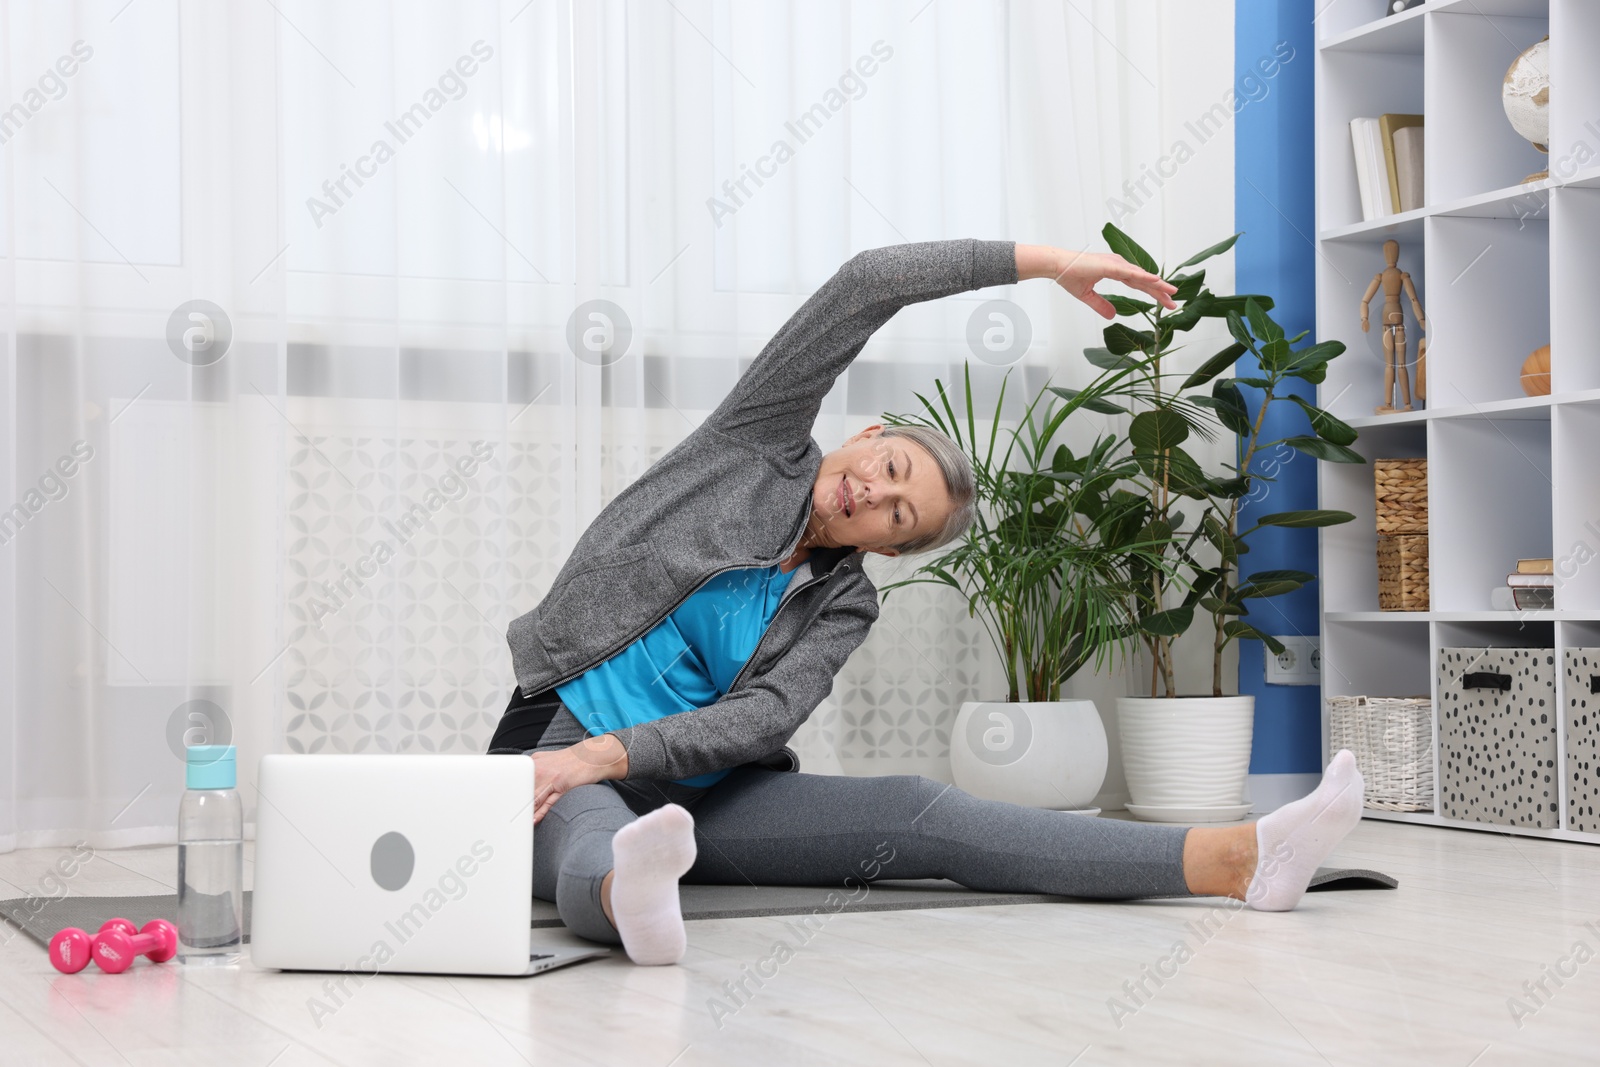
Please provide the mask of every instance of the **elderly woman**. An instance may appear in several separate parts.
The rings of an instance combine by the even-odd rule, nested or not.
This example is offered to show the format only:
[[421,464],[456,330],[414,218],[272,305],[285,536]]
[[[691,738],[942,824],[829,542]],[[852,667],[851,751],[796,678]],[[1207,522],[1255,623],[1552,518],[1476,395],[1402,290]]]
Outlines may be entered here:
[[883,247],[853,256],[778,332],[705,422],[612,500],[585,531],[542,602],[508,628],[518,686],[489,750],[530,754],[536,768],[535,896],[555,903],[566,926],[587,939],[621,944],[637,964],[673,964],[686,950],[677,884],[842,885],[851,878],[948,878],[974,889],[1113,899],[1222,894],[1267,911],[1293,908],[1322,860],[1360,817],[1362,783],[1348,751],[1336,755],[1316,792],[1249,825],[1203,828],[1104,820],[980,799],[921,776],[854,777],[802,774],[785,744],[832,687],[834,677],[878,617],[877,591],[863,568],[864,555],[927,551],[961,537],[973,519],[974,480],[965,456],[946,437],[925,428],[868,426],[825,455],[810,435],[823,398],[876,329],[907,304],[1026,279],[1049,278],[1108,319],[1114,309],[1093,287],[1110,278],[1172,307],[1174,286],[1116,256],[989,240],[952,240]]

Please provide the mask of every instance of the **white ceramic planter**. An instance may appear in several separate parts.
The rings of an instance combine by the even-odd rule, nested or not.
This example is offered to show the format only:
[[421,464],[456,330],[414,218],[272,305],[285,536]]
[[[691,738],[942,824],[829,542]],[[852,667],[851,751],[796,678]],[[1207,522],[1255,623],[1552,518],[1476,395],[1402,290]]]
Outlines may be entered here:
[[1118,721],[1122,758],[1132,805],[1173,808],[1211,808],[1242,803],[1252,746],[1254,699],[1252,695],[1216,697],[1185,697],[1169,698],[1127,697],[1118,698]]
[[1092,700],[1070,700],[1049,702],[967,702],[962,704],[951,734],[951,768],[956,786],[975,796],[1043,809],[1068,810],[1088,807],[1104,783],[1108,758],[1107,736],[1099,714]]

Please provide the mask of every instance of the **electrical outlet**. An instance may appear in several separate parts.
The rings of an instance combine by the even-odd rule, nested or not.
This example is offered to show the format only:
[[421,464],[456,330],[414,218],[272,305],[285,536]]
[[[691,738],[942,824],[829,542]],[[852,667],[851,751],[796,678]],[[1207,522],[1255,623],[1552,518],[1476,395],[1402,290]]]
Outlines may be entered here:
[[1269,648],[1264,652],[1265,676],[1267,684],[1290,685],[1320,685],[1320,644],[1318,639],[1296,635],[1289,636],[1275,635],[1278,641],[1284,645],[1284,651],[1274,656]]

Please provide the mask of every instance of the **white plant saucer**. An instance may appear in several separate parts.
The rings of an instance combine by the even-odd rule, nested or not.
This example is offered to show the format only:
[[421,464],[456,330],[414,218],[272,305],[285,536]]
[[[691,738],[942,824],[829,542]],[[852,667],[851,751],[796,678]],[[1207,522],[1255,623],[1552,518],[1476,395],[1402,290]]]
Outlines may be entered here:
[[1148,821],[1175,823],[1196,823],[1237,821],[1243,818],[1253,806],[1250,801],[1236,804],[1194,807],[1184,806],[1160,806],[1127,804],[1126,809],[1138,818]]

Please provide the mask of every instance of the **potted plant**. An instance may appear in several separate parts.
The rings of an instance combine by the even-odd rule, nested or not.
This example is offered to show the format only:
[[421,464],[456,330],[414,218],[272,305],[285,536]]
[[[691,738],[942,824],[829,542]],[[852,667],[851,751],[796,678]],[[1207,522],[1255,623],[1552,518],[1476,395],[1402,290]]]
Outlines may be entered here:
[[1137,517],[1143,498],[1125,488],[1143,477],[1116,435],[1102,434],[1080,455],[1055,438],[1074,411],[1100,406],[1100,396],[1139,372],[1128,368],[1109,369],[1082,391],[1048,386],[1029,402],[1017,428],[1001,431],[1004,379],[987,434],[979,435],[967,368],[965,421],[957,416],[941,382],[936,382],[938,405],[917,393],[925,412],[916,416],[884,415],[885,424],[921,423],[941,430],[964,450],[975,472],[977,517],[964,538],[901,581],[884,586],[885,597],[901,586],[925,581],[950,586],[965,595],[970,616],[980,618],[1005,668],[1006,700],[964,702],[950,737],[955,784],[975,795],[1043,808],[1076,809],[1087,807],[1104,783],[1108,738],[1092,700],[1060,700],[1062,683],[1087,664],[1101,666],[1136,647],[1138,636],[1133,565],[1159,566],[1163,547]]
[[[1249,762],[1254,713],[1253,696],[1224,693],[1222,666],[1226,646],[1238,639],[1259,639],[1276,655],[1283,645],[1249,621],[1251,604],[1301,588],[1315,576],[1295,570],[1264,570],[1240,577],[1240,562],[1254,533],[1264,527],[1325,527],[1353,520],[1349,512],[1317,509],[1261,514],[1241,530],[1241,505],[1273,477],[1251,465],[1264,448],[1287,448],[1322,461],[1360,463],[1365,459],[1349,447],[1357,431],[1288,388],[1294,381],[1313,386],[1325,379],[1328,363],[1345,351],[1342,342],[1329,341],[1293,348],[1306,334],[1289,338],[1268,313],[1274,304],[1267,296],[1218,296],[1206,287],[1202,262],[1233,247],[1237,234],[1192,256],[1168,272],[1125,234],[1109,223],[1102,231],[1112,251],[1177,285],[1177,312],[1127,297],[1108,297],[1120,317],[1143,319],[1143,329],[1116,322],[1104,329],[1105,346],[1085,350],[1091,364],[1127,373],[1095,399],[1097,409],[1127,413],[1129,456],[1144,476],[1141,518],[1163,543],[1158,560],[1133,559],[1132,615],[1151,668],[1149,696],[1119,699],[1122,751],[1133,813],[1142,818],[1187,822],[1241,817],[1249,808],[1242,795]],[[1202,617],[1210,620],[1213,680],[1210,695],[1179,696],[1175,676],[1172,643]],[[1207,318],[1225,318],[1233,342],[1187,375],[1166,369],[1176,338]],[[1212,438],[1221,430],[1237,436],[1234,461],[1209,472],[1182,446],[1192,437]],[[1306,415],[1310,432],[1263,440],[1267,409],[1275,404],[1294,404]],[[1258,366],[1242,377],[1222,376],[1247,352]],[[1253,415],[1246,401],[1246,389],[1258,398]]]

